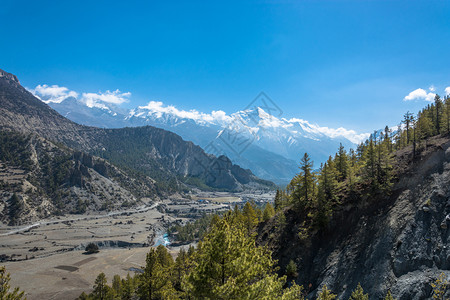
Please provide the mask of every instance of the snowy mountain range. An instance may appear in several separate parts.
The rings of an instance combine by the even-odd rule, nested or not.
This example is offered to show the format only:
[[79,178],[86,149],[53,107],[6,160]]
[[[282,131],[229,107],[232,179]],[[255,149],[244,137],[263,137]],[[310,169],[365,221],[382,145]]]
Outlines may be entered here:
[[358,134],[354,131],[342,128],[336,129],[321,127],[304,120],[295,118],[287,119],[281,117],[279,111],[263,98],[244,109],[230,115],[220,110],[209,113],[203,113],[195,110],[185,111],[158,101],[151,101],[145,106],[140,106],[134,109],[125,109],[119,106],[130,94],[117,91],[102,94],[84,93],[80,96],[75,92],[62,87],[42,85],[31,90],[35,95],[62,115],[79,124],[109,128],[133,127],[150,125],[168,130],[176,133],[186,140],[192,141],[200,146],[207,152],[217,156],[224,154],[230,158],[232,162],[250,170],[259,177],[279,183],[287,183],[298,171],[298,163],[304,152],[308,152],[314,161],[317,168],[329,155],[335,153],[341,143],[348,149],[354,146],[368,136],[367,134]]

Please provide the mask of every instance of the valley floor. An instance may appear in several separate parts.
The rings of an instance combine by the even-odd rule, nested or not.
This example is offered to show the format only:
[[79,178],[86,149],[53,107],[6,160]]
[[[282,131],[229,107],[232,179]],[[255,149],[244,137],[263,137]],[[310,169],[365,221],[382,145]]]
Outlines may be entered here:
[[82,250],[67,252],[45,257],[25,261],[15,262],[9,262],[5,263],[6,268],[12,275],[11,282],[11,286],[18,286],[26,292],[26,297],[31,300],[36,299],[75,299],[83,292],[90,292],[96,277],[101,272],[105,273],[110,284],[113,276],[117,274],[124,278],[128,273],[133,274],[133,268],[139,268],[144,264],[146,254],[149,248],[111,249],[102,249],[99,253],[88,255],[84,255]]
[[[90,292],[95,279],[100,272],[104,272],[110,282],[115,274],[125,277],[129,271],[132,274],[143,265],[150,246],[154,246],[165,242],[164,237],[168,226],[176,223],[180,224],[190,220],[191,214],[227,210],[243,200],[254,199],[259,202],[265,202],[273,199],[273,193],[256,192],[234,194],[219,192],[198,192],[189,199],[177,197],[157,202],[150,202],[138,208],[102,214],[82,215],[69,215],[42,220],[38,222],[15,227],[0,224],[0,259],[11,274],[11,286],[18,286],[25,291],[28,299],[74,299],[83,292]],[[89,242],[94,242],[100,246],[100,253],[88,255],[82,253]],[[169,251],[176,257],[179,247],[169,247]]]

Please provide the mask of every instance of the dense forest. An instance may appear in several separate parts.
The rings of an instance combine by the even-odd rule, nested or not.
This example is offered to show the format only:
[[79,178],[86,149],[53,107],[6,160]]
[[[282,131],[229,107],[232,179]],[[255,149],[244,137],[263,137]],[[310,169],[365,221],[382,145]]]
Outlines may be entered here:
[[429,105],[420,111],[416,116],[409,112],[405,113],[403,120],[395,131],[386,126],[384,131],[376,131],[364,142],[358,145],[356,149],[345,150],[341,145],[336,154],[320,165],[319,169],[315,171],[313,163],[306,152],[300,162],[300,171],[291,181],[285,190],[278,190],[274,202],[276,211],[281,211],[286,206],[292,207],[302,213],[306,214],[306,221],[313,227],[325,226],[332,215],[334,208],[352,200],[363,197],[374,197],[381,194],[389,194],[398,173],[403,166],[399,166],[396,152],[408,146],[412,146],[412,151],[410,159],[412,163],[421,152],[427,150],[427,139],[433,136],[450,134],[450,97],[446,96],[443,100],[436,94],[434,103]]

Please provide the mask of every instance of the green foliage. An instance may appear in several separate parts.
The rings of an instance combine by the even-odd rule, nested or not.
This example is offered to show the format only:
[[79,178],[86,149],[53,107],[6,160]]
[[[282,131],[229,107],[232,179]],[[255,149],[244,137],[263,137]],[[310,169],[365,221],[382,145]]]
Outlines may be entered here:
[[387,293],[387,294],[384,299],[385,300],[395,300],[395,297],[394,299],[389,289]]
[[122,293],[122,281],[119,275],[114,275],[112,282],[112,291],[114,294],[115,295],[121,295]]
[[[171,280],[171,274],[170,269],[167,264],[171,264],[163,250],[156,250],[152,248],[146,257],[146,266],[143,268],[144,272],[138,275],[138,284],[137,293],[141,299],[162,299],[166,298],[170,295],[174,294],[174,291]],[[171,263],[173,264],[173,259]]]
[[368,294],[364,294],[364,291],[359,282],[357,288],[353,291],[349,300],[369,300],[369,298]]
[[192,253],[190,254],[186,252],[182,247],[175,261],[175,263],[173,267],[174,279],[174,287],[178,290],[184,292],[182,288],[182,283],[183,277],[187,275],[191,270],[192,264],[191,260],[192,258]]
[[295,176],[291,181],[288,186],[288,190],[290,193],[291,201],[297,209],[301,210],[310,207],[315,198],[315,176],[313,172],[313,163],[307,153],[305,153],[301,160],[300,167],[300,173]]
[[332,300],[336,298],[336,295],[334,294],[329,290],[328,289],[326,285],[324,285],[318,295],[317,300]]
[[435,299],[443,300],[444,298],[445,293],[448,287],[449,283],[447,279],[447,275],[445,273],[441,273],[439,277],[437,278],[435,282],[431,283],[431,285],[433,289],[433,294],[432,298]]
[[247,229],[247,233],[251,233],[251,232],[259,222],[257,213],[254,204],[250,202],[246,202],[242,211],[242,214],[245,228]]
[[86,246],[85,250],[87,254],[89,254],[98,253],[99,251],[99,246],[94,243],[90,243]]
[[276,216],[276,228],[282,230],[286,225],[287,224],[286,217],[283,211],[280,211]]
[[286,267],[286,274],[288,277],[289,278],[296,278],[298,276],[297,267],[296,263],[292,260],[291,259]]
[[337,178],[338,176],[339,181],[343,181],[347,178],[348,174],[348,161],[347,154],[342,144],[343,143],[341,143],[338,151],[335,158],[336,163],[336,167],[338,174]]
[[135,294],[136,288],[135,279],[128,274],[127,275],[125,279],[122,279],[121,288],[121,293],[120,295],[122,300],[131,300]]
[[14,132],[8,131],[0,130],[0,161],[5,162],[14,166],[22,168],[25,170],[30,171],[32,170],[33,163],[31,160],[31,152],[29,148],[29,142],[30,138]]
[[6,273],[6,269],[4,266],[0,266],[0,299],[3,300],[16,300],[25,299],[24,296],[24,292],[22,291],[17,287],[12,290],[13,291],[9,290],[11,289],[9,282],[10,282],[10,275],[7,271]]
[[10,225],[15,225],[20,216],[24,208],[24,204],[23,200],[18,197],[16,193],[14,193],[9,200],[8,213],[10,220]]
[[184,242],[190,242],[198,240],[202,238],[206,233],[215,214],[205,214],[200,218],[192,222],[188,223],[183,226],[181,225],[176,225],[169,228],[169,232],[177,241]]
[[273,207],[270,203],[267,203],[265,206],[263,213],[263,221],[267,221],[271,219],[275,214],[275,209]]
[[110,289],[108,285],[107,284],[107,280],[105,275],[102,271],[97,277],[95,281],[95,285],[93,287],[94,289],[92,293],[92,296],[96,299],[100,300],[107,299],[108,294]]
[[269,251],[265,248],[256,246],[254,239],[248,235],[247,228],[233,222],[233,217],[230,212],[218,222],[205,237],[195,256],[193,269],[183,283],[184,288],[189,296],[196,299],[295,299],[290,297],[299,296],[300,288],[294,284],[289,290],[283,290],[285,278],[280,278],[274,274],[274,263]]
[[285,191],[277,189],[274,201],[275,210],[278,211],[282,209],[287,205],[288,205],[289,199]]
[[161,144],[156,142],[160,137],[159,135],[161,132],[153,130],[147,126],[136,128],[123,128],[120,130],[109,129],[108,132],[109,136],[114,136],[117,138],[106,138],[101,141],[104,146],[104,148],[93,151],[94,155],[105,159],[136,177],[141,178],[148,176],[155,180],[156,191],[159,195],[170,194],[182,190],[179,182],[181,179],[171,172],[158,161],[149,156],[150,149],[155,149],[155,145],[159,146]]

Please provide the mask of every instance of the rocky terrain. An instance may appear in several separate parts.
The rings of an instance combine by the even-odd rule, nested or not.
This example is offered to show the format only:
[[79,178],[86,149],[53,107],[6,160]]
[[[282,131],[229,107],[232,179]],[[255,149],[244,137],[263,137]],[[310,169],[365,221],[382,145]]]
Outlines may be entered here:
[[[260,184],[262,188],[274,188],[272,182],[260,180],[249,171],[232,164],[230,160],[224,156],[217,157],[207,154],[198,146],[184,140],[176,134],[150,126],[134,128],[114,129],[104,129],[79,125],[60,115],[21,86],[16,76],[2,71],[0,79],[0,127],[24,133],[34,133],[51,141],[58,142],[77,150],[105,157],[114,164],[143,173],[161,183],[164,188],[169,188],[165,183],[175,177],[182,179],[195,178],[208,187],[231,190],[242,190],[246,184]],[[173,185],[177,185],[176,181]]]
[[187,192],[192,186],[207,190],[240,191],[248,189],[272,190],[275,186],[272,182],[259,179],[253,173],[234,164],[225,156],[218,157],[205,153],[201,148],[173,133],[149,126],[133,128],[113,129],[104,129],[79,125],[65,118],[23,88],[15,75],[0,70],[0,130],[2,141],[0,156],[1,165],[0,176],[0,217],[2,221],[11,224],[35,220],[49,215],[73,212],[83,213],[88,210],[111,210],[138,204],[142,198],[158,199],[179,192]]
[[315,230],[306,240],[299,237],[302,220],[291,210],[286,211],[287,224],[280,233],[274,220],[261,227],[259,233],[259,242],[270,246],[283,267],[292,259],[298,264],[298,276],[295,280],[306,287],[310,287],[309,291],[312,296],[325,284],[342,299],[347,299],[359,282],[372,299],[382,299],[390,289],[395,299],[430,299],[432,291],[431,283],[443,272],[450,276],[450,250],[448,246],[450,235],[449,227],[450,221],[450,136],[439,136],[427,141],[423,151],[413,160],[411,146],[396,153],[398,177],[391,195],[377,195],[373,197],[356,198],[344,203],[334,214],[327,228],[323,230]]
[[153,181],[149,178],[141,178],[141,180],[133,180],[125,173],[103,159],[58,145],[36,135],[27,136],[9,131],[0,131],[0,188],[0,220],[4,223],[11,225],[34,221],[55,214],[76,213],[81,214],[89,211],[112,210],[130,207],[140,203],[140,199],[150,195],[158,195],[157,191]]

